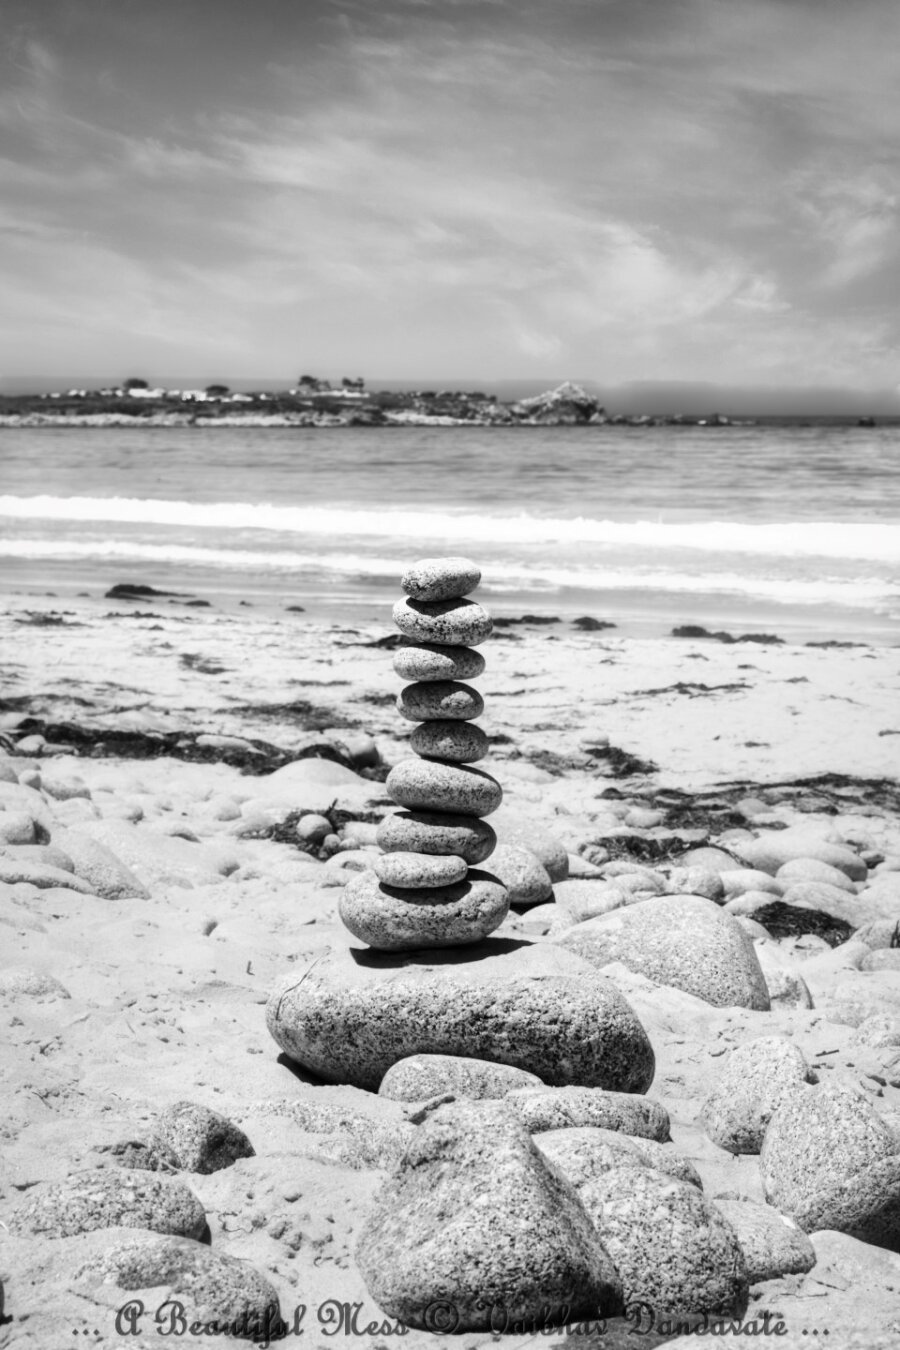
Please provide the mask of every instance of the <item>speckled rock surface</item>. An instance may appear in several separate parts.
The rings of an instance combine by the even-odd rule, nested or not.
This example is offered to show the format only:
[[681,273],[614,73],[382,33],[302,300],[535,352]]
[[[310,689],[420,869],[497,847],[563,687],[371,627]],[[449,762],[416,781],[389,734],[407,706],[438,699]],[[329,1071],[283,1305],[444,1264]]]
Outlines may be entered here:
[[569,868],[568,853],[561,839],[534,817],[516,807],[505,804],[498,809],[493,823],[499,843],[526,848],[536,856],[545,868],[553,883],[564,880],[568,875]]
[[782,831],[761,831],[757,838],[736,843],[734,851],[750,866],[774,875],[783,865],[797,859],[809,859],[823,862],[842,871],[852,881],[865,880],[868,870],[864,861],[852,850],[842,845],[826,842],[805,832],[790,829]]
[[481,570],[474,562],[462,556],[451,556],[420,559],[403,573],[400,584],[404,592],[412,598],[422,601],[439,601],[467,595],[478,587],[481,579]]
[[533,1133],[569,1127],[593,1126],[648,1138],[663,1142],[669,1139],[669,1114],[661,1104],[641,1095],[583,1087],[541,1088],[522,1088],[507,1096],[507,1105],[516,1110],[526,1127]]
[[858,968],[863,971],[892,970],[900,972],[900,948],[883,948],[870,951],[861,958]]
[[621,1294],[616,1274],[598,1235],[579,1204],[573,1188],[548,1165],[523,1128],[499,1101],[445,1105],[419,1128],[397,1171],[377,1198],[357,1243],[356,1258],[372,1297],[387,1313],[407,1324],[430,1331],[453,1332],[491,1328],[493,1310],[502,1307],[513,1321],[541,1317],[545,1324],[580,1316],[607,1316],[621,1310]]
[[482,674],[485,668],[485,660],[480,652],[467,647],[439,646],[428,642],[402,648],[395,653],[393,660],[394,671],[403,679],[413,681],[444,680],[464,681],[476,678]]
[[666,888],[671,894],[687,894],[696,895],[717,902],[724,901],[725,889],[720,875],[711,869],[698,866],[691,867],[676,867],[670,871]]
[[26,967],[11,967],[0,971],[0,996],[15,998],[21,996],[40,999],[69,999],[71,995],[64,985],[52,975]]
[[778,1277],[783,1274],[804,1273],[812,1269],[816,1261],[815,1250],[806,1234],[789,1218],[770,1206],[758,1204],[747,1200],[717,1199],[712,1202],[731,1225],[737,1235],[745,1259],[750,1284]]
[[438,719],[421,723],[415,727],[410,738],[410,746],[415,753],[426,758],[433,758],[461,763],[471,763],[486,757],[489,747],[488,738],[482,729],[470,722]]
[[752,942],[737,922],[711,901],[691,896],[662,896],[619,909],[571,928],[554,940],[598,966],[620,961],[632,971],[694,995],[717,1007],[740,1006],[766,1011],[770,1006],[766,984]]
[[734,1154],[759,1152],[769,1122],[776,1109],[788,1096],[815,1079],[802,1052],[793,1042],[784,1037],[770,1036],[750,1041],[733,1050],[725,1059],[712,1090],[701,1108],[700,1119],[709,1138],[719,1146]]
[[402,889],[415,889],[451,886],[465,879],[468,867],[464,860],[454,855],[437,855],[397,851],[376,856],[372,859],[372,868],[378,878],[385,886]]
[[64,1181],[44,1184],[29,1191],[26,1198],[8,1213],[8,1223],[12,1233],[37,1234],[60,1238],[97,1229],[116,1226],[139,1228],[198,1239],[204,1235],[207,1227],[204,1209],[193,1192],[180,1182],[143,1171],[94,1169],[73,1174]]
[[146,888],[112,851],[90,836],[78,830],[60,830],[54,832],[54,842],[62,848],[73,862],[76,874],[88,883],[93,893],[108,899],[147,898],[149,894]]
[[429,603],[410,599],[397,601],[393,609],[393,618],[396,625],[405,635],[418,641],[447,646],[477,646],[487,640],[492,630],[492,619],[486,610],[476,602],[463,599]]
[[403,1101],[422,1101],[446,1093],[473,1099],[495,1099],[504,1097],[513,1090],[530,1087],[543,1088],[543,1083],[536,1076],[511,1066],[458,1056],[442,1055],[415,1055],[396,1063],[387,1071],[378,1090],[380,1096]]
[[[403,959],[373,952],[340,950],[293,970],[274,992],[267,1006],[267,1026],[278,1045],[292,1058],[329,1082],[344,1082],[375,1091],[391,1064],[415,1054],[465,1055],[523,1068],[551,1086],[573,1084],[642,1093],[652,1084],[655,1062],[649,1039],[629,1004],[610,981],[598,977],[588,982],[580,975],[537,974],[510,966],[502,974],[480,962],[441,960],[436,967],[403,963]],[[554,967],[539,947],[536,954],[547,970]]]
[[502,789],[497,780],[483,771],[470,766],[445,764],[436,761],[413,758],[402,761],[391,769],[385,784],[387,791],[397,803],[410,809],[455,813],[484,817],[496,810],[502,799]]
[[238,1159],[254,1156],[254,1149],[246,1134],[224,1116],[202,1105],[188,1101],[180,1101],[168,1108],[157,1120],[153,1142],[172,1152],[181,1168],[197,1173],[208,1174],[230,1166]]
[[501,881],[507,889],[511,906],[528,907],[540,904],[552,897],[552,884],[546,869],[534,853],[528,849],[516,846],[500,844],[494,850],[491,860],[491,870]]
[[397,697],[397,709],[406,720],[416,722],[435,720],[454,720],[465,721],[479,717],[485,708],[481,694],[474,688],[458,681],[433,681],[415,683],[405,686]]
[[742,1315],[748,1303],[748,1276],[745,1262],[736,1233],[721,1213],[693,1186],[665,1177],[650,1169],[625,1168],[603,1172],[579,1188],[578,1194],[621,1276],[626,1303],[646,1302],[658,1315],[698,1313]]
[[500,883],[488,873],[470,869],[466,879],[450,886],[413,890],[386,886],[373,871],[362,872],[344,887],[339,903],[341,921],[353,935],[375,949],[386,952],[461,945],[477,941],[489,934],[503,922],[509,907],[507,893]]
[[853,881],[840,869],[820,860],[812,858],[795,858],[782,865],[776,873],[776,880],[781,881],[787,887],[797,882],[816,881],[835,886],[851,894],[856,893]]
[[639,1166],[652,1168],[666,1175],[703,1189],[701,1178],[692,1163],[671,1147],[647,1138],[631,1136],[618,1131],[595,1127],[568,1127],[539,1132],[534,1135],[535,1142],[544,1154],[566,1174],[575,1186],[579,1187],[603,1171],[629,1164],[628,1160]]
[[376,837],[379,847],[386,852],[404,851],[442,855],[453,854],[463,858],[470,866],[481,862],[490,856],[496,846],[496,836],[491,826],[478,817],[441,812],[397,811],[388,816],[379,824]]
[[863,1095],[840,1083],[825,1083],[791,1095],[774,1114],[766,1132],[760,1162],[765,1195],[769,1203],[790,1216],[808,1233],[830,1228],[897,1251],[900,1241],[900,1139]]

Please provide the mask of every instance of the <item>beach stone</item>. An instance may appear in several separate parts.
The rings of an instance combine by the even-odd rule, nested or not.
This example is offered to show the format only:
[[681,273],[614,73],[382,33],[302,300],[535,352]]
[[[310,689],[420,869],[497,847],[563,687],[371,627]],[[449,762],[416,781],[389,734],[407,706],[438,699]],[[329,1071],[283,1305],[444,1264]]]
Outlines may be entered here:
[[73,863],[76,875],[88,883],[92,893],[107,899],[148,898],[150,892],[112,851],[90,836],[80,831],[64,829],[54,832],[54,842],[64,850]]
[[436,966],[418,966],[378,952],[333,951],[304,967],[299,962],[272,995],[267,1006],[267,1026],[284,1053],[329,1083],[349,1083],[375,1092],[392,1064],[417,1054],[459,1055],[510,1065],[534,1074],[553,1087],[574,1084],[625,1092],[645,1092],[653,1079],[655,1063],[650,1041],[630,1005],[611,982],[600,976],[585,980],[581,962],[570,967],[567,955],[540,945],[533,951],[534,961],[497,967],[495,963],[442,955]]
[[0,756],[0,781],[12,783],[19,783],[19,776],[15,764],[11,759],[5,756]]
[[0,811],[0,843],[11,845],[29,845],[35,843],[36,837],[34,821],[30,815],[24,812],[10,811]]
[[807,1235],[789,1218],[770,1206],[746,1200],[718,1198],[712,1202],[735,1231],[746,1263],[750,1285],[786,1274],[802,1274],[811,1270],[816,1263],[816,1252]]
[[578,1188],[578,1195],[621,1277],[626,1305],[642,1302],[652,1307],[655,1317],[704,1313],[740,1317],[748,1304],[748,1273],[738,1237],[726,1218],[696,1187],[662,1175],[653,1170],[623,1167],[602,1172]]
[[709,1138],[720,1147],[734,1154],[752,1154],[760,1151],[767,1126],[776,1109],[786,1098],[815,1079],[803,1054],[793,1042],[784,1037],[768,1036],[746,1042],[728,1054],[712,1091],[704,1101],[699,1118]]
[[20,995],[42,999],[47,998],[69,999],[71,995],[64,985],[52,975],[25,967],[13,967],[0,970],[0,996],[16,997]]
[[42,791],[48,796],[60,801],[64,801],[81,798],[90,800],[91,792],[84,780],[77,776],[65,777],[49,774],[45,770],[42,774]]
[[391,852],[375,857],[371,865],[380,882],[389,888],[417,890],[421,888],[448,887],[465,880],[468,869],[466,861],[454,855],[438,855],[407,852]]
[[533,1140],[551,1162],[560,1168],[577,1189],[600,1172],[626,1165],[629,1158],[638,1166],[650,1167],[664,1174],[702,1189],[702,1181],[692,1163],[674,1150],[660,1142],[644,1137],[635,1137],[619,1131],[593,1126],[560,1127],[536,1133]]
[[900,971],[900,948],[885,948],[869,951],[859,960],[858,969],[862,971],[896,970]]
[[866,880],[868,872],[865,862],[849,848],[828,842],[804,832],[798,833],[790,829],[782,831],[763,831],[754,839],[733,841],[733,848],[749,867],[774,875],[785,864],[798,859],[808,859],[823,862],[840,870],[852,881]]
[[373,871],[363,871],[346,885],[339,902],[340,919],[353,935],[377,950],[389,952],[467,944],[485,937],[503,922],[510,907],[506,891],[493,875],[470,869],[466,879],[450,886],[424,888],[420,890],[402,889],[385,885]]
[[692,896],[661,896],[580,923],[553,940],[599,967],[618,961],[637,974],[694,995],[717,1007],[740,1006],[765,1011],[770,1007],[767,986],[751,940],[736,921],[711,901]]
[[844,1083],[825,1083],[788,1096],[771,1118],[759,1158],[766,1201],[793,1218],[806,1233],[830,1228],[897,1251],[900,1235],[900,1145],[897,1135],[866,1098]]
[[786,887],[796,882],[823,882],[839,888],[852,894],[856,893],[855,885],[842,870],[818,859],[806,858],[796,858],[782,865],[776,873],[776,880],[786,883]]
[[598,1235],[587,1218],[570,1184],[550,1166],[503,1102],[458,1102],[440,1108],[419,1127],[395,1174],[385,1183],[361,1232],[355,1255],[370,1295],[392,1318],[430,1332],[454,1333],[495,1328],[496,1309],[503,1308],[511,1323],[540,1320],[542,1326],[584,1316],[603,1317],[622,1310],[618,1278]]
[[900,913],[896,919],[886,919],[876,920],[857,929],[853,936],[855,942],[863,943],[872,950],[880,948],[900,947]]
[[413,599],[430,602],[440,601],[465,596],[478,587],[481,579],[481,570],[475,563],[464,557],[452,556],[419,560],[404,572],[401,578],[401,589]]
[[555,883],[553,890],[554,900],[560,912],[560,918],[564,917],[572,923],[580,923],[588,919],[597,917],[630,904],[634,896],[617,885],[600,880],[585,880],[574,878]]
[[416,726],[410,738],[410,746],[415,753],[423,757],[460,763],[472,763],[487,756],[489,746],[488,738],[482,729],[470,722],[445,720],[424,721]]
[[758,941],[755,945],[756,954],[763,972],[769,995],[771,1008],[803,1008],[810,1009],[814,1007],[814,1000],[807,984],[797,971],[782,965],[771,953],[771,943]]
[[492,822],[497,835],[498,842],[527,849],[536,856],[545,868],[553,883],[564,880],[568,875],[568,852],[562,840],[539,820],[518,808],[503,803],[498,809]]
[[174,1155],[180,1168],[197,1173],[208,1174],[230,1166],[240,1158],[253,1157],[255,1152],[245,1133],[225,1117],[201,1105],[188,1101],[179,1101],[164,1111],[157,1121],[152,1143]]
[[377,845],[386,852],[408,852],[459,856],[472,866],[490,857],[497,843],[493,828],[479,817],[441,812],[397,811],[386,817],[378,826]]
[[168,1178],[164,1180],[155,1173],[125,1169],[92,1169],[73,1174],[63,1181],[40,1184],[29,1190],[26,1198],[8,1212],[9,1230],[20,1235],[43,1235],[54,1239],[108,1227],[130,1227],[200,1239],[207,1231],[205,1212],[197,1197],[181,1182]]
[[302,815],[297,822],[296,829],[297,836],[302,842],[319,846],[334,829],[329,819],[320,813],[311,812]]
[[750,892],[761,892],[780,897],[786,889],[786,885],[767,873],[757,869],[745,868],[729,868],[721,873],[720,877],[726,899],[736,898]]
[[679,857],[679,865],[683,867],[699,866],[720,873],[736,867],[735,858],[727,851],[711,846],[702,846],[688,850]]
[[406,685],[397,697],[397,708],[403,717],[409,721],[422,722],[433,720],[455,720],[464,721],[478,718],[485,708],[481,694],[475,689],[463,683],[452,681],[433,681]]
[[393,657],[393,670],[403,679],[411,681],[464,681],[476,678],[484,672],[486,662],[482,654],[474,649],[460,646],[441,646],[431,643],[422,643],[399,649]]
[[661,1104],[644,1096],[589,1087],[572,1086],[549,1088],[542,1085],[538,1088],[522,1088],[511,1092],[505,1099],[507,1104],[515,1110],[531,1133],[574,1127],[597,1127],[664,1142],[670,1138],[669,1114]]
[[868,903],[865,894],[856,895],[821,881],[796,881],[783,893],[783,903],[803,909],[814,909],[856,927],[886,916],[879,906]]
[[415,640],[443,646],[478,646],[490,636],[492,629],[492,619],[486,610],[476,602],[463,599],[451,599],[435,602],[426,602],[410,599],[401,599],[393,607],[393,619],[400,631]]
[[39,863],[21,860],[7,854],[0,857],[0,881],[9,885],[30,884],[41,890],[49,888],[63,887],[85,894],[92,894],[92,889],[89,883],[62,868],[58,868],[46,863]]
[[670,894],[685,894],[696,895],[718,903],[723,901],[725,894],[724,886],[720,874],[711,869],[697,866],[672,868],[667,878],[666,889]]
[[545,868],[536,855],[528,849],[500,843],[495,849],[491,857],[491,871],[507,889],[510,906],[527,907],[536,905],[551,898],[553,894],[552,884]]
[[543,1088],[543,1083],[535,1075],[511,1066],[458,1056],[421,1054],[402,1059],[388,1069],[378,1089],[379,1096],[401,1101],[418,1102],[444,1094],[481,1100],[502,1098],[515,1089],[526,1088]]
[[391,769],[385,784],[386,790],[397,803],[410,809],[452,813],[480,817],[487,816],[496,810],[502,799],[502,789],[497,780],[483,771],[469,766],[444,764],[436,761],[411,758],[401,761]]
[[850,1040],[850,1045],[859,1045],[871,1048],[884,1048],[900,1046],[900,1016],[892,1016],[884,1014],[873,1014],[860,1022]]
[[48,865],[70,873],[74,873],[74,864],[71,858],[63,849],[52,844],[21,844],[17,845],[0,845],[0,855],[20,861],[25,861]]

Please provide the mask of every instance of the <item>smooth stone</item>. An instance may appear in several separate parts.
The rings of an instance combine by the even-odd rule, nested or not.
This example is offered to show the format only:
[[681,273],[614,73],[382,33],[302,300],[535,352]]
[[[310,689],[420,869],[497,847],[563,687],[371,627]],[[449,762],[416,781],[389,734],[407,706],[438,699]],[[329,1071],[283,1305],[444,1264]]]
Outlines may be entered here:
[[854,933],[854,941],[863,943],[872,950],[895,947],[900,947],[900,913],[896,919],[882,919],[866,924]]
[[201,1239],[208,1229],[202,1204],[192,1192],[178,1180],[163,1179],[154,1173],[120,1169],[95,1169],[73,1174],[63,1181],[37,1185],[8,1215],[10,1230],[21,1235],[41,1235],[52,1238],[62,1238],[106,1227],[131,1227]]
[[468,647],[442,646],[428,642],[399,649],[393,657],[393,669],[402,679],[410,681],[465,681],[479,677],[484,671],[487,662],[481,653]]
[[688,1159],[662,1142],[596,1126],[559,1127],[535,1133],[535,1142],[548,1158],[564,1172],[577,1188],[601,1172],[625,1165],[629,1158],[637,1165],[651,1168],[702,1190],[702,1181],[696,1169]]
[[755,839],[734,841],[733,848],[748,866],[774,875],[784,864],[797,859],[810,859],[820,861],[837,868],[853,881],[865,880],[868,874],[866,863],[852,850],[844,846],[831,843],[809,834],[788,829],[783,831],[762,831]]
[[60,846],[72,861],[76,875],[82,878],[89,886],[93,893],[106,899],[149,898],[149,891],[113,851],[87,834],[77,830],[65,829],[54,832],[54,842]]
[[239,1159],[254,1156],[255,1152],[246,1134],[224,1116],[199,1104],[188,1101],[180,1101],[167,1108],[157,1120],[152,1142],[171,1152],[182,1169],[201,1174],[209,1174],[229,1167]]
[[478,718],[484,710],[484,704],[481,694],[475,689],[463,683],[452,681],[434,681],[410,684],[403,688],[397,698],[396,708],[407,721],[421,722],[439,719],[465,721]]
[[371,870],[362,872],[345,887],[339,900],[339,913],[343,923],[353,935],[377,950],[391,952],[468,944],[484,938],[503,922],[509,907],[507,892],[491,874],[471,869],[466,879],[451,886],[411,890],[385,886]]
[[653,1080],[655,1061],[650,1042],[634,1011],[612,982],[599,975],[586,979],[583,963],[568,967],[569,955],[539,944],[528,963],[502,958],[503,945],[499,943],[498,960],[474,960],[448,952],[428,966],[369,951],[339,949],[291,971],[269,999],[266,1021],[271,1035],[287,1055],[328,1082],[349,1083],[375,1092],[387,1071],[396,1061],[420,1054],[460,1055],[509,1065],[536,1074],[545,1084],[594,1086],[622,1092],[644,1093]]
[[0,971],[0,995],[12,997],[21,996],[34,997],[42,999],[70,999],[71,995],[64,985],[52,975],[26,967],[7,967]]
[[413,731],[410,740],[410,747],[418,755],[423,757],[460,763],[470,763],[482,759],[487,755],[489,747],[488,738],[482,729],[468,721],[434,720],[421,722]]
[[867,952],[861,959],[858,966],[859,971],[900,970],[900,948],[884,948]]
[[787,884],[779,881],[768,873],[757,869],[733,867],[722,872],[720,878],[726,899],[732,899],[753,891],[765,892],[779,898],[787,888]]
[[666,889],[669,893],[698,895],[718,903],[722,902],[725,895],[724,886],[720,874],[708,868],[694,866],[690,867],[675,867],[669,872]]
[[319,846],[333,830],[332,822],[324,815],[314,812],[308,812],[300,817],[296,826],[297,837],[303,842]]
[[580,923],[553,940],[599,967],[618,961],[633,972],[695,996],[716,1007],[737,1006],[766,1011],[770,1006],[767,985],[751,940],[736,921],[713,902],[694,896],[662,896],[643,901]]
[[496,838],[493,828],[478,817],[438,812],[410,811],[397,811],[388,816],[379,824],[376,837],[378,846],[386,852],[409,852],[459,856],[471,865],[478,864],[490,856],[496,845]]
[[814,1001],[808,986],[800,974],[795,970],[782,964],[773,954],[771,942],[757,942],[755,946],[756,954],[763,972],[769,995],[771,1008],[788,1007],[810,1009],[814,1007]]
[[32,845],[36,839],[35,822],[27,812],[7,811],[0,811],[0,843],[13,846],[18,845]]
[[789,1218],[770,1206],[748,1201],[721,1198],[713,1201],[714,1206],[722,1213],[737,1235],[746,1263],[750,1285],[786,1274],[802,1274],[811,1270],[816,1263],[815,1249],[806,1234]]
[[479,769],[460,765],[448,765],[436,761],[411,758],[402,761],[392,768],[385,783],[386,790],[399,805],[410,809],[454,813],[482,818],[494,812],[502,801],[502,788],[495,778]]
[[842,870],[818,859],[806,858],[795,858],[782,865],[776,873],[776,880],[785,883],[785,889],[795,882],[823,882],[855,895],[855,885]]
[[487,640],[492,630],[492,619],[488,612],[476,602],[464,599],[448,600],[430,603],[407,599],[397,601],[393,609],[393,619],[400,631],[415,640],[443,646],[477,646]]
[[793,1042],[782,1036],[768,1036],[746,1042],[728,1054],[713,1090],[704,1101],[699,1117],[709,1138],[720,1147],[734,1154],[754,1154],[760,1151],[767,1126],[774,1112],[787,1097],[815,1079],[803,1054]]
[[377,877],[386,887],[402,889],[415,889],[452,886],[465,880],[469,868],[465,860],[454,855],[439,855],[405,852],[391,852],[375,857],[371,865]]
[[503,1102],[459,1102],[440,1108],[419,1127],[396,1172],[381,1191],[359,1237],[355,1257],[370,1294],[381,1308],[405,1325],[441,1333],[496,1330],[497,1309],[512,1323],[552,1325],[580,1317],[598,1318],[619,1313],[622,1305],[618,1278],[596,1230],[588,1220],[571,1185],[546,1160]]
[[553,883],[567,879],[568,873],[568,852],[560,838],[533,816],[507,804],[500,807],[494,822],[498,842],[528,849],[536,856],[545,868]]
[[92,888],[87,882],[68,871],[48,864],[17,860],[13,855],[0,856],[0,882],[12,885],[26,883],[41,889],[61,887],[87,894],[92,894]]
[[511,1093],[506,1099],[507,1104],[516,1110],[526,1127],[533,1133],[572,1127],[598,1127],[665,1142],[670,1138],[669,1112],[659,1103],[641,1095],[577,1086],[549,1088],[543,1085],[538,1088],[522,1088]]
[[499,844],[491,856],[491,870],[508,890],[510,906],[529,907],[540,904],[553,896],[552,884],[546,869],[534,853],[528,849],[511,845]]
[[444,1094],[475,1099],[498,1099],[519,1088],[543,1088],[543,1083],[535,1075],[512,1066],[458,1056],[421,1054],[398,1061],[387,1071],[378,1089],[379,1096],[401,1101],[418,1102]]
[[696,1187],[647,1169],[628,1167],[604,1171],[578,1188],[578,1195],[621,1277],[626,1305],[640,1303],[651,1306],[655,1317],[704,1313],[740,1317],[747,1308],[749,1288],[746,1264],[736,1233],[724,1216]]
[[481,569],[467,557],[451,556],[420,559],[404,572],[400,580],[401,590],[414,599],[431,602],[461,597],[467,595],[479,586],[481,578]]

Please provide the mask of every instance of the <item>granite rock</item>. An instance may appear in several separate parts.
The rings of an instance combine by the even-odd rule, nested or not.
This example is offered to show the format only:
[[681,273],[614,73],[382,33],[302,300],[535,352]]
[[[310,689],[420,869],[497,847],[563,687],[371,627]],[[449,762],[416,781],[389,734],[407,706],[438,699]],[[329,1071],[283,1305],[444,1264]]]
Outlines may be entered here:
[[866,880],[868,870],[865,862],[852,850],[842,845],[828,842],[803,830],[788,829],[781,831],[762,831],[755,839],[734,841],[734,850],[748,866],[774,875],[784,864],[799,859],[809,859],[823,862],[840,870],[852,881]]
[[426,602],[402,598],[393,608],[393,620],[403,634],[417,641],[443,646],[479,646],[490,636],[493,625],[489,613],[476,602],[464,599],[452,599],[434,602]]
[[759,1153],[770,1118],[785,1098],[816,1079],[799,1048],[784,1036],[768,1036],[745,1042],[728,1055],[713,1089],[701,1107],[700,1119],[709,1138],[720,1147],[734,1154]]
[[397,811],[387,816],[378,826],[377,843],[385,852],[411,852],[441,855],[456,854],[472,866],[490,857],[496,845],[496,836],[492,827],[480,818],[445,812]]
[[61,1182],[44,1183],[31,1189],[9,1214],[9,1228],[14,1233],[60,1238],[97,1229],[117,1226],[138,1228],[199,1239],[207,1233],[205,1212],[197,1197],[179,1181],[163,1178],[152,1172],[112,1169],[94,1169],[73,1174]]
[[577,1188],[604,1170],[630,1164],[651,1168],[703,1190],[701,1178],[691,1162],[678,1152],[658,1141],[599,1127],[582,1126],[557,1128],[534,1134],[535,1142],[555,1166],[559,1167]]
[[411,598],[421,601],[434,602],[466,596],[477,588],[481,579],[481,569],[468,558],[454,556],[422,559],[413,564],[401,577],[401,588]]
[[536,856],[545,868],[553,883],[564,880],[568,875],[568,852],[560,838],[534,817],[516,807],[504,804],[497,810],[493,823],[499,843],[526,848]]
[[157,1121],[153,1142],[174,1155],[180,1167],[191,1172],[208,1174],[230,1166],[239,1159],[254,1156],[255,1151],[245,1133],[225,1117],[201,1105],[188,1101],[179,1101],[164,1111]]
[[812,1269],[816,1262],[815,1249],[806,1234],[789,1218],[770,1206],[743,1200],[719,1198],[712,1202],[724,1216],[736,1233],[745,1259],[750,1285],[786,1274],[802,1274]]
[[476,678],[484,672],[486,661],[480,652],[466,647],[442,646],[428,642],[400,648],[393,657],[393,670],[402,678],[409,681],[447,680],[464,681]]
[[458,1056],[420,1054],[397,1062],[387,1071],[378,1089],[380,1096],[402,1101],[418,1102],[444,1094],[475,1099],[502,1099],[511,1091],[522,1088],[543,1088],[543,1083],[535,1075],[512,1066]]
[[506,1104],[515,1110],[531,1133],[574,1127],[597,1127],[663,1142],[669,1139],[669,1116],[663,1105],[642,1095],[578,1086],[549,1088],[542,1086],[538,1088],[520,1088],[506,1096]]
[[488,738],[481,728],[470,722],[437,719],[423,722],[416,726],[410,738],[410,747],[418,755],[423,757],[460,763],[471,763],[484,758],[488,754],[489,745]]
[[63,829],[54,832],[54,843],[63,849],[73,862],[75,873],[87,883],[93,893],[107,899],[146,898],[150,895],[147,889],[113,851],[87,834],[77,830]]
[[415,889],[452,886],[465,880],[468,868],[464,860],[454,855],[439,855],[405,852],[397,852],[380,854],[373,859],[372,867],[380,882],[389,888],[402,889]]
[[437,761],[413,758],[403,760],[392,768],[386,781],[386,789],[397,803],[409,809],[454,813],[481,818],[495,812],[502,799],[502,787],[492,776],[479,769],[464,765],[444,764]]
[[392,952],[467,944],[484,938],[502,923],[508,912],[509,902],[505,889],[491,874],[470,869],[465,880],[450,886],[423,888],[419,890],[403,889],[385,885],[373,871],[363,871],[344,888],[339,903],[340,918],[351,934],[379,951]]
[[534,853],[527,849],[511,845],[499,844],[491,856],[491,870],[508,890],[510,906],[527,907],[537,905],[551,898],[553,893],[551,881],[546,869]]
[[812,858],[795,858],[781,865],[775,875],[776,879],[789,886],[797,882],[822,882],[855,895],[855,885],[841,869],[820,860]]
[[405,686],[397,697],[397,709],[406,720],[414,722],[423,722],[435,720],[448,720],[467,721],[480,717],[484,709],[483,698],[477,690],[463,683],[454,681],[433,681],[415,683]]

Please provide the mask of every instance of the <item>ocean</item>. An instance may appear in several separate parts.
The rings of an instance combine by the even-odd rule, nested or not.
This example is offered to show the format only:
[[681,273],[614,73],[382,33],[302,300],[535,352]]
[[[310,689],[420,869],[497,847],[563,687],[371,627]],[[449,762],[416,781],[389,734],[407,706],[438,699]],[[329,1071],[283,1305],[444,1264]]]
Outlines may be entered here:
[[586,615],[616,623],[625,635],[662,635],[682,623],[777,634],[792,640],[856,640],[883,644],[900,643],[900,429],[757,425],[729,427],[439,428],[0,428],[0,561],[7,591],[97,592],[116,582],[139,582],[221,601],[304,606],[311,615],[335,618],[387,615],[405,565],[418,557],[460,552],[483,567],[483,598],[497,614]]

